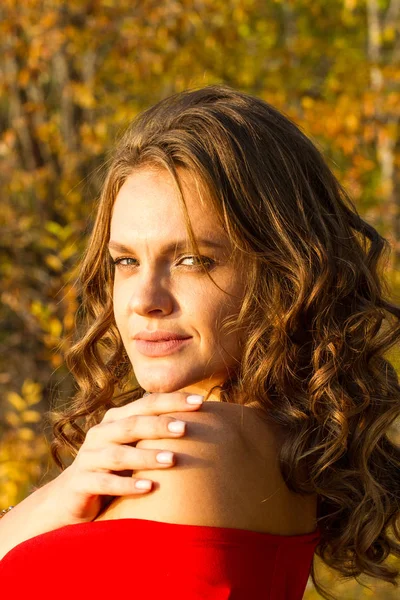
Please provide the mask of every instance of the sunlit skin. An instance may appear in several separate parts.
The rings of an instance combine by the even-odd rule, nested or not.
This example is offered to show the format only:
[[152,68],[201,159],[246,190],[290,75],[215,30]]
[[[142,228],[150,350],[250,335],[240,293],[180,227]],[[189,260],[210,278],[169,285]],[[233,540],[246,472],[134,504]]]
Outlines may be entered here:
[[[123,252],[110,247],[110,254],[113,260],[121,259],[120,264],[116,264],[113,295],[115,320],[139,385],[149,392],[164,392],[181,391],[205,395],[212,388],[223,383],[231,370],[237,368],[241,353],[241,341],[238,332],[220,335],[221,322],[229,315],[237,315],[242,302],[244,273],[233,256],[231,242],[220,225],[207,198],[202,202],[195,181],[188,171],[178,169],[194,233],[198,242],[201,256],[210,260],[209,273],[222,291],[209,279],[187,246],[176,251],[174,245],[181,240],[188,244],[186,225],[174,182],[167,170],[142,168],[127,177],[116,198],[111,221],[110,242],[116,242],[130,248],[129,252]],[[145,356],[138,351],[133,335],[142,330],[166,330],[192,336],[190,343],[166,356],[158,357]],[[200,243],[201,238],[220,243],[221,249]],[[219,400],[219,387],[207,399],[215,402]],[[172,244],[172,248],[166,253],[165,247]]]

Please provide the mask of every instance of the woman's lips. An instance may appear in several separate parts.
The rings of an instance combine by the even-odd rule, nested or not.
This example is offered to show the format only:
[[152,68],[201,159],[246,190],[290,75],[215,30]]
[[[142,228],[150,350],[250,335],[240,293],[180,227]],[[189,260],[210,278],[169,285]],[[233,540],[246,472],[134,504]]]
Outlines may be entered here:
[[190,336],[189,338],[154,341],[151,341],[139,339],[134,340],[137,350],[142,354],[146,356],[155,357],[160,357],[168,355],[173,353],[189,344],[192,338]]

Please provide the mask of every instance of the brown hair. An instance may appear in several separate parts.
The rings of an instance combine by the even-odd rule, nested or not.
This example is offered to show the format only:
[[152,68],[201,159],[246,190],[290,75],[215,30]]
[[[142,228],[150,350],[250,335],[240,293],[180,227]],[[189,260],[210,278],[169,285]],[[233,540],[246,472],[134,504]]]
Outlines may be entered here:
[[[190,170],[206,185],[222,223],[237,251],[252,260],[244,302],[235,326],[247,328],[242,360],[235,374],[223,386],[221,400],[231,402],[235,391],[240,390],[244,403],[256,402],[285,433],[280,455],[280,467],[288,488],[300,494],[319,494],[318,522],[322,535],[315,553],[344,577],[355,577],[363,573],[397,585],[398,570],[381,563],[392,553],[400,557],[399,507],[400,503],[400,449],[387,435],[400,413],[400,385],[395,369],[383,355],[400,340],[400,307],[388,299],[390,294],[383,272],[383,257],[391,251],[388,241],[359,216],[355,207],[313,143],[291,120],[265,101],[223,85],[213,85],[172,95],[143,112],[132,123],[114,149],[100,197],[97,214],[79,275],[84,318],[81,330],[66,356],[66,362],[79,387],[69,408],[55,414],[52,453],[57,464],[63,469],[60,451],[67,449],[75,456],[88,428],[97,423],[108,408],[141,397],[144,391],[137,383],[125,390],[133,374],[113,317],[112,294],[114,268],[107,249],[112,208],[118,191],[133,169],[145,166],[168,169],[181,190],[176,166]],[[310,574],[317,591],[325,598],[334,598],[315,581],[314,563]],[[189,236],[195,245],[194,235],[188,223]]]

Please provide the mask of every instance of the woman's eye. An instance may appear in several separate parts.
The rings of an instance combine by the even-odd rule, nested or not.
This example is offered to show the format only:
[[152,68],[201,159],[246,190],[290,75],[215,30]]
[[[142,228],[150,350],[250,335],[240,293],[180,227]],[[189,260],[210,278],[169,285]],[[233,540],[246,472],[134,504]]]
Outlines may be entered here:
[[122,257],[114,260],[113,258],[113,263],[115,266],[119,266],[127,268],[133,266],[131,265],[122,264],[122,261],[137,260],[135,259],[134,259],[126,257]]
[[200,257],[191,255],[193,256],[189,256],[182,258],[180,262],[189,260],[190,261],[196,261],[195,264],[191,265],[185,265],[188,266],[197,266],[201,267],[201,263],[200,258],[202,259],[203,263],[207,266],[211,266],[214,262],[213,260],[207,257],[203,256]]
[[[200,267],[201,269],[201,265],[200,258],[201,258],[206,267],[210,267],[214,265],[215,261],[214,260],[204,256],[196,256],[192,255],[185,257],[181,258],[178,264],[182,264],[184,260],[185,261],[194,261],[194,264],[185,264],[182,266],[187,266]],[[113,264],[118,267],[127,269],[131,268],[135,266],[135,264],[124,264],[123,261],[132,261],[137,262],[137,260],[133,258],[127,257],[120,257],[122,258],[112,259]]]

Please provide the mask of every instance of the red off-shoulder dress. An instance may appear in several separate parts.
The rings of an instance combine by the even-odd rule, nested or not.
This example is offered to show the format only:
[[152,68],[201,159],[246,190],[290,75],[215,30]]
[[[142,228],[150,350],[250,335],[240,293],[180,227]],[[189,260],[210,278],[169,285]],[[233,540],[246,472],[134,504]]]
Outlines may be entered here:
[[0,562],[0,592],[2,598],[16,600],[123,600],[301,600],[305,591],[314,552],[320,536],[320,528],[309,534],[285,536],[241,529],[168,523],[144,519],[124,518],[70,525],[34,537],[18,545],[7,553]]

